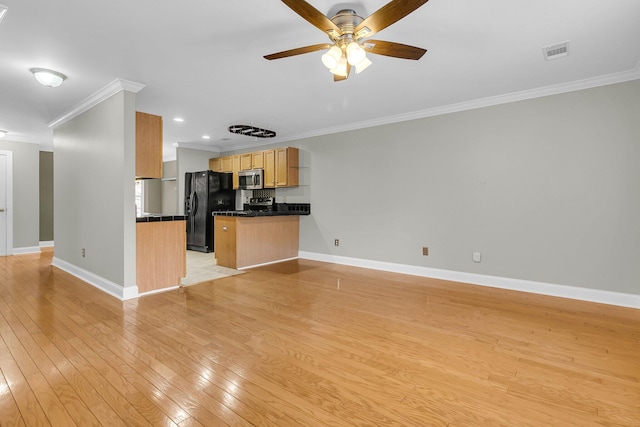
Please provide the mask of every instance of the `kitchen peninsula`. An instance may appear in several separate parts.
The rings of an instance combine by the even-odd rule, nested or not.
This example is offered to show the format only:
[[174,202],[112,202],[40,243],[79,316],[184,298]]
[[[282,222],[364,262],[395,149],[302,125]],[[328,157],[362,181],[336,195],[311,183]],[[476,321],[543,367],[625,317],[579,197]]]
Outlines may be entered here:
[[215,255],[218,265],[231,268],[240,269],[284,260],[297,257],[299,248],[299,215],[310,215],[309,205],[304,205],[301,209],[298,205],[293,209],[263,212],[240,211],[214,212],[214,239]]
[[154,291],[179,286],[181,278],[186,276],[186,216],[172,216],[148,215],[136,217],[136,275],[139,293]]

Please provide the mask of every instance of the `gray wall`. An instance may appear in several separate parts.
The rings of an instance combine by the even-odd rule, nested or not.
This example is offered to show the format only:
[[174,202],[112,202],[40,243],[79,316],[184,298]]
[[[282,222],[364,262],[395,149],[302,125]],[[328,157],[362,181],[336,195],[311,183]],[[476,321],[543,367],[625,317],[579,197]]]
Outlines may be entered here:
[[39,151],[39,201],[40,205],[39,210],[39,240],[42,242],[54,241],[54,219],[53,215],[54,209],[53,165],[53,153],[46,151]]
[[178,205],[177,174],[177,160],[163,162],[162,200],[162,213],[166,215],[174,215],[179,213]]
[[144,211],[147,213],[162,214],[162,181],[159,179],[147,179],[143,180],[144,192]]
[[39,247],[39,146],[34,144],[1,140],[0,145],[0,150],[13,152],[13,249],[31,249]]
[[[619,292],[637,294],[640,269],[640,80],[384,126],[302,140],[289,145],[298,146],[307,158],[309,186],[296,190],[303,195],[307,191],[313,214],[302,219],[300,250],[311,252]],[[482,252],[482,263],[471,261],[474,250]],[[428,246],[430,254],[422,257],[422,246]],[[340,247],[333,246],[333,239],[340,238]]]
[[[54,230],[56,238],[55,257],[61,260],[95,274],[120,286],[127,287],[136,285],[135,266],[135,211],[134,192],[135,170],[135,94],[128,92],[120,92],[54,130],[54,188],[56,197],[54,203],[55,223]],[[86,258],[81,257],[81,248],[86,248]]]
[[169,181],[162,181],[162,213],[165,215],[177,215],[179,211],[178,206],[178,199],[177,180],[171,180]]

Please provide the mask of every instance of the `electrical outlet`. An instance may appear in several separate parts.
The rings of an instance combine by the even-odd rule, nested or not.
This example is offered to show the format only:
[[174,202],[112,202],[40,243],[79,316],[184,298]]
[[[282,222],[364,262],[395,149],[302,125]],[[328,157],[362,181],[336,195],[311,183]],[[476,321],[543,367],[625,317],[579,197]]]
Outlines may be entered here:
[[428,256],[429,255],[429,251],[428,247],[423,247],[422,249],[422,253],[424,256]]
[[335,239],[334,242],[334,246],[337,246],[335,247],[339,246],[340,242],[339,243],[339,239]]
[[84,258],[86,254],[85,248],[82,248],[81,253],[82,253],[82,257]]

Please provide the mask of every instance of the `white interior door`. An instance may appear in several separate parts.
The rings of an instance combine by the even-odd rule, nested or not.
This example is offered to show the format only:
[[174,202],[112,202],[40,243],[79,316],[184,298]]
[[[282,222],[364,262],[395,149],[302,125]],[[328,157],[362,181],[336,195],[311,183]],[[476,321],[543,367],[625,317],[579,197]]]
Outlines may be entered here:
[[0,151],[0,256],[11,255],[13,252],[12,247],[13,243],[12,234],[12,152]]

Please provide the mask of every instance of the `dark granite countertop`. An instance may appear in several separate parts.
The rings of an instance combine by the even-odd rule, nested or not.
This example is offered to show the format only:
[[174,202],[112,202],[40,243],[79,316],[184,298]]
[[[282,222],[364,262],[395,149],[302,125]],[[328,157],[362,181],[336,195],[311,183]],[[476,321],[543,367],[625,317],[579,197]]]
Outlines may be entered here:
[[272,211],[215,211],[211,214],[214,216],[222,216],[245,217],[270,217],[277,216],[310,215],[310,212],[306,212]]
[[186,216],[182,215],[160,215],[148,214],[150,215],[136,216],[136,222],[154,222],[169,221],[186,220]]
[[275,216],[310,215],[310,203],[278,203],[269,207],[272,209],[266,210],[245,210],[223,211],[214,211],[212,216],[223,216],[246,217],[263,217],[267,216],[270,217]]

